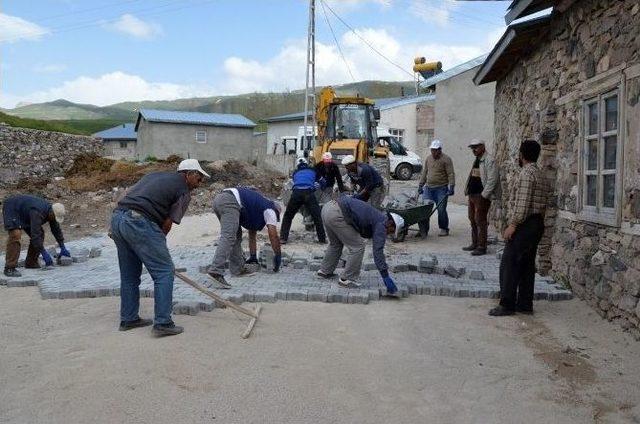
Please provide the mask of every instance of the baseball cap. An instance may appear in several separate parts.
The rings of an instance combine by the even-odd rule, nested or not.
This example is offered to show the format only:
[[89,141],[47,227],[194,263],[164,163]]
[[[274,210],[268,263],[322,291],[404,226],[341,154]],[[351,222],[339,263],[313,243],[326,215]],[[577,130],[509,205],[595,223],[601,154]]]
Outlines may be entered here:
[[430,149],[441,149],[442,147],[442,143],[440,140],[436,139],[434,140],[433,140],[430,146]]
[[486,144],[485,141],[478,139],[472,139],[468,146],[468,147],[472,147],[480,145],[482,145]]
[[181,161],[179,165],[177,170],[180,171],[192,171],[191,170],[199,172],[199,173],[208,178],[210,178],[210,175],[205,172],[202,168],[199,163],[196,159],[186,159],[182,161]]
[[356,162],[356,160],[354,156],[352,155],[346,155],[342,160],[342,165],[346,165],[345,166]]

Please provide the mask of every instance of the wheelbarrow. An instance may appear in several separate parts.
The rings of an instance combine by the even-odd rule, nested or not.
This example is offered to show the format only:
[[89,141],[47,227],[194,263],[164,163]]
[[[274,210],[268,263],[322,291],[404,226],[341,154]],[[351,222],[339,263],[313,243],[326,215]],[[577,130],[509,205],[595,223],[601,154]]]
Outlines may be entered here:
[[418,223],[420,233],[423,237],[427,234],[429,226],[429,220],[430,218],[440,205],[446,198],[445,196],[434,208],[434,202],[429,202],[425,204],[402,209],[392,208],[387,208],[386,211],[390,213],[396,213],[404,219],[404,227],[397,237],[393,237],[393,242],[400,242],[404,241],[409,231],[409,227]]

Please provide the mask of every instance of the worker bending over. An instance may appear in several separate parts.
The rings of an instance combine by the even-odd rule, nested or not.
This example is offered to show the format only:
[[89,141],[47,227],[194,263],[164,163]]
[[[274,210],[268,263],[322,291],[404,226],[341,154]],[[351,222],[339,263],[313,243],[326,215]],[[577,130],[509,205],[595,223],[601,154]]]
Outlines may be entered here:
[[292,220],[301,207],[304,206],[313,219],[319,243],[326,244],[326,236],[321,217],[321,210],[316,197],[316,171],[308,166],[307,160],[301,157],[298,161],[297,169],[292,176],[293,184],[292,193],[284,214],[281,227],[280,241],[283,245],[287,243]]
[[356,192],[353,197],[363,201],[368,202],[375,208],[380,209],[384,196],[384,182],[377,170],[368,164],[364,163],[358,163],[353,155],[347,155],[342,159],[342,163],[346,168],[349,177],[352,183],[356,187]]
[[385,213],[378,210],[367,203],[349,196],[343,195],[336,201],[331,201],[323,207],[322,216],[329,240],[329,245],[326,250],[318,276],[325,278],[333,277],[344,247],[347,247],[346,265],[342,274],[339,278],[339,284],[344,287],[361,287],[357,281],[360,274],[365,248],[365,239],[372,239],[374,261],[387,289],[387,296],[399,297],[397,288],[389,274],[384,252],[384,248],[387,235],[393,233],[398,234],[404,226],[404,219],[395,213]]
[[21,273],[16,269],[21,251],[21,236],[23,231],[29,235],[30,241],[25,262],[25,268],[41,268],[37,257],[41,254],[46,266],[53,266],[53,260],[43,245],[45,236],[43,225],[48,222],[52,233],[60,248],[60,255],[70,257],[71,255],[64,245],[63,234],[59,224],[64,221],[65,209],[61,203],[52,204],[42,198],[30,195],[14,195],[5,199],[3,203],[3,216],[5,229],[8,233],[4,275],[10,277],[20,277]]
[[[224,288],[232,287],[225,279],[225,264],[229,260],[229,268],[232,275],[239,276],[252,273],[245,266],[245,264],[258,264],[257,253],[257,232],[262,230],[266,226],[272,248],[274,252],[273,265],[273,271],[278,272],[282,262],[280,242],[278,236],[277,225],[280,220],[281,209],[280,205],[265,197],[260,192],[249,188],[240,187],[225,189],[214,197],[213,204],[213,209],[220,222],[220,236],[213,260],[208,269],[208,274]],[[242,228],[248,229],[250,258],[246,262],[241,245],[242,239]]]
[[[134,185],[118,203],[112,215],[110,234],[117,248],[121,282],[120,332],[153,324],[153,333],[158,336],[181,334],[184,328],[175,325],[171,318],[174,275],[174,265],[166,243],[166,236],[169,232],[173,223],[180,224],[191,200],[190,191],[198,187],[204,178],[209,176],[195,159],[186,159],[179,164],[177,172],[157,172],[145,175]],[[154,282],[154,321],[139,317],[139,288],[143,263]]]
[[338,165],[333,162],[333,158],[331,152],[325,152],[322,156],[322,161],[315,166],[316,176],[316,180],[319,184],[322,193],[320,202],[325,203],[330,200],[331,200],[335,184],[337,183],[339,192],[342,193],[346,191]]

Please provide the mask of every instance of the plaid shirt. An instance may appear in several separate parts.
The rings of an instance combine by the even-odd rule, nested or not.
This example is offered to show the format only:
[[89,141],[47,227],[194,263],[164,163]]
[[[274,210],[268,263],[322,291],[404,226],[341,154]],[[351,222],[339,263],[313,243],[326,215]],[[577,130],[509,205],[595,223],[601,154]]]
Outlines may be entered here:
[[541,171],[535,163],[530,163],[524,165],[516,181],[515,194],[508,219],[509,224],[518,225],[524,222],[530,216],[536,214],[544,214],[546,208],[548,191]]

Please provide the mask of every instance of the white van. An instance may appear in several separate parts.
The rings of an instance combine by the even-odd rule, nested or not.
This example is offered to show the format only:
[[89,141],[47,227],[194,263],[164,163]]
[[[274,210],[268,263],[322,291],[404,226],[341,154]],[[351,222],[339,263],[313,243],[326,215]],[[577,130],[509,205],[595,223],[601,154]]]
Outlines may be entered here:
[[389,147],[389,158],[391,175],[396,179],[403,180],[410,180],[414,174],[420,173],[422,170],[423,163],[420,157],[415,153],[406,149],[403,145],[398,142],[394,136],[390,134],[388,128],[382,126],[378,126],[377,131],[379,141],[384,141]]

